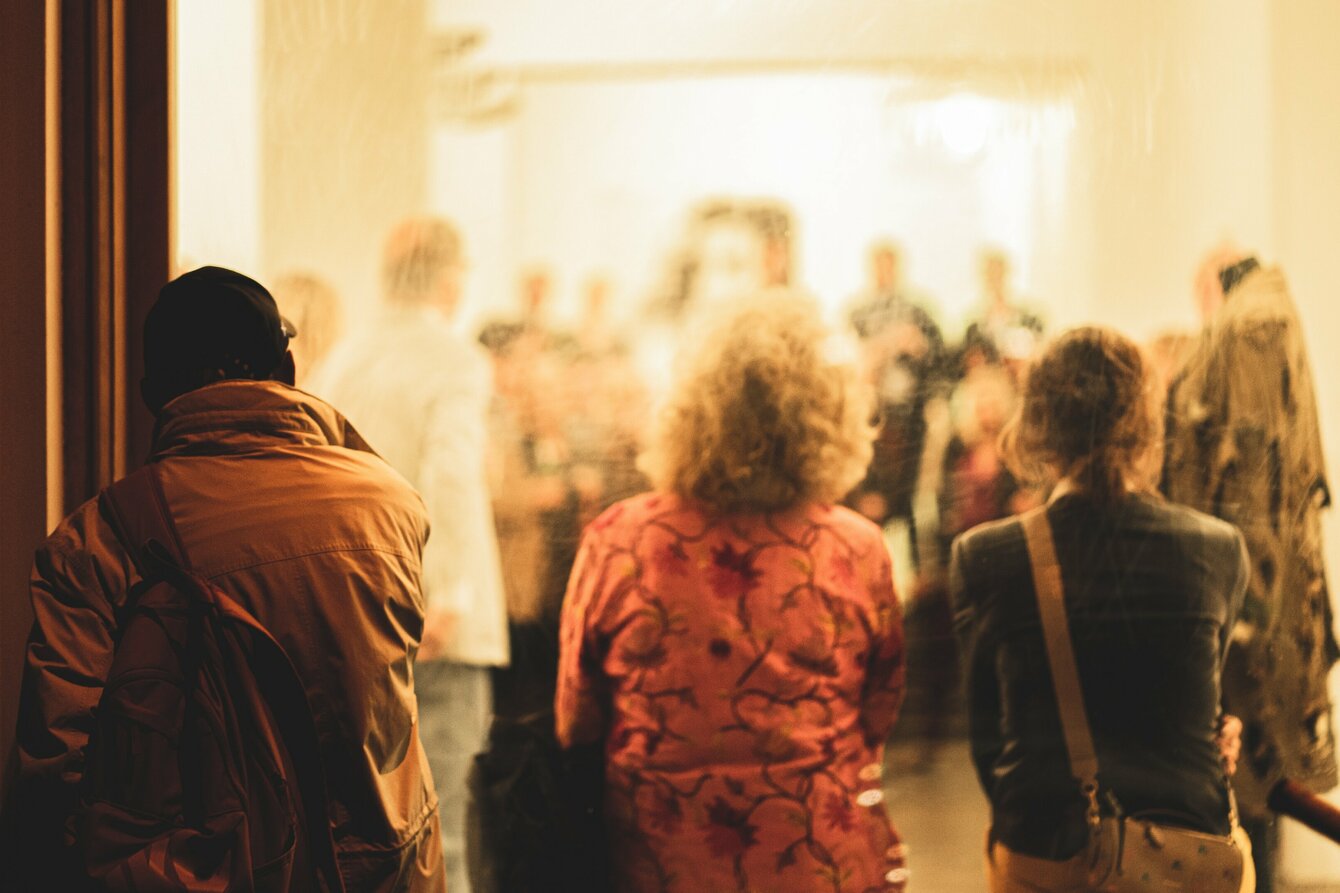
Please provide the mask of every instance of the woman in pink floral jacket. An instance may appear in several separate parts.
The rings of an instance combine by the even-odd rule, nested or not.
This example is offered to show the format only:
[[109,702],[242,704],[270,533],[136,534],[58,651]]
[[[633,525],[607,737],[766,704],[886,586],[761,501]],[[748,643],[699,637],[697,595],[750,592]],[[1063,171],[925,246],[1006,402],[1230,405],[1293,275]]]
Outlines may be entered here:
[[907,877],[900,840],[883,810],[880,769],[884,745],[901,701],[904,668],[900,611],[881,534],[872,523],[833,503],[862,477],[870,455],[869,402],[850,367],[827,358],[828,336],[812,301],[776,293],[737,308],[704,340],[671,400],[644,464],[658,490],[617,504],[587,527],[564,606],[556,712],[558,737],[565,746],[604,740],[607,758],[606,811],[615,888],[621,891],[768,891],[903,891]]

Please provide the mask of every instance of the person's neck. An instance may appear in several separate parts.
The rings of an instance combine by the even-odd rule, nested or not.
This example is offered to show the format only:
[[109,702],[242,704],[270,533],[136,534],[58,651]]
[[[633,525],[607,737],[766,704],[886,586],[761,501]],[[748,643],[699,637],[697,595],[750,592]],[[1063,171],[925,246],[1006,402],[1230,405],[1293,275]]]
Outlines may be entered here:
[[[1089,493],[1089,488],[1082,483],[1080,476],[1083,469],[1082,463],[1077,463],[1070,471],[1061,476],[1053,488],[1047,500],[1050,503],[1069,495]],[[1139,488],[1126,481],[1121,488],[1121,498],[1140,492]]]
[[1047,501],[1050,503],[1058,500],[1068,495],[1083,492],[1083,488],[1075,478],[1069,475],[1060,478],[1053,488],[1051,493]]

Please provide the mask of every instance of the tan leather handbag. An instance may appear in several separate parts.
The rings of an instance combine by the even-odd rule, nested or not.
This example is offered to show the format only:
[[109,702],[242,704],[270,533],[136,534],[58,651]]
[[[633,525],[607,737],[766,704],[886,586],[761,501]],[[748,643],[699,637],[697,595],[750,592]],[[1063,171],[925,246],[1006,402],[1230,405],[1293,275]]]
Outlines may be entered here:
[[1239,826],[1236,803],[1229,785],[1230,833],[1227,837],[1193,831],[1138,816],[1124,816],[1110,791],[1106,798],[1116,809],[1116,815],[1100,816],[1097,758],[1085,710],[1064,603],[1060,569],[1055,554],[1051,529],[1043,506],[1022,516],[1040,614],[1071,770],[1088,802],[1089,842],[1072,860],[1054,862],[1014,853],[997,843],[994,848],[1005,851],[990,863],[994,891],[1101,891],[1107,893],[1134,891],[1187,891],[1191,893],[1251,893],[1255,888],[1255,876],[1246,835]]

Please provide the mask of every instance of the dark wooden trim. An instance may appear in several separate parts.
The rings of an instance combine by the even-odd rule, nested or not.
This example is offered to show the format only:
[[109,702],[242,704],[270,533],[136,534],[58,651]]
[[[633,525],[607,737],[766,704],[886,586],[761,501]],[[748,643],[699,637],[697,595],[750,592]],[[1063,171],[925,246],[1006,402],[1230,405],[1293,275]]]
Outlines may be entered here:
[[100,265],[97,236],[99,229],[98,199],[101,192],[97,179],[99,146],[97,120],[92,111],[98,107],[96,8],[93,4],[65,4],[60,25],[61,204],[62,292],[63,443],[65,510],[70,509],[89,493],[95,492],[105,472],[98,467],[97,374],[100,365],[97,353],[97,271]]
[[146,457],[153,423],[137,396],[143,361],[139,335],[144,314],[169,273],[169,0],[93,0],[62,5],[61,41],[62,206],[61,210],[63,347],[64,505],[67,512],[137,465]]
[[172,271],[172,85],[172,5],[171,0],[135,0],[126,4],[125,33],[125,184],[124,295],[122,311],[125,322],[125,352],[121,370],[124,382],[124,452],[127,471],[141,465],[149,453],[154,420],[139,397],[139,383],[143,375],[142,325],[145,315]]
[[[152,424],[136,393],[141,367],[139,333],[144,314],[169,272],[169,77],[171,0],[24,0],[0,3],[0,106],[5,112],[0,139],[0,243],[5,247],[0,279],[0,507],[0,800],[12,769],[14,724],[25,638],[31,620],[26,583],[34,550],[47,530],[49,510],[68,511],[144,460]],[[55,337],[61,373],[57,384],[60,442],[48,444],[48,333]],[[49,506],[47,501],[63,489],[63,502]],[[47,468],[62,470],[48,485]]]
[[0,621],[0,768],[0,797],[7,786],[14,753],[13,736],[26,634],[31,621],[26,587],[34,547],[45,533],[47,512],[46,369],[47,240],[46,5],[41,2],[0,3],[0,109],[4,109],[4,128],[0,135],[0,233],[4,259],[0,264],[0,451]]

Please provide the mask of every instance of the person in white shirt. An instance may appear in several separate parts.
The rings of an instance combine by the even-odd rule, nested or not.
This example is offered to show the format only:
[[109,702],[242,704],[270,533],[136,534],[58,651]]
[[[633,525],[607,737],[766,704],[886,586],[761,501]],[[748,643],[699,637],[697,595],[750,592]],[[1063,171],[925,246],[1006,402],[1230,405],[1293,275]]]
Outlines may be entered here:
[[422,494],[430,515],[431,533],[423,557],[427,620],[414,671],[420,711],[420,732],[439,794],[449,887],[454,893],[469,890],[465,861],[466,780],[473,756],[483,748],[492,711],[491,667],[506,665],[509,659],[505,599],[485,469],[486,417],[491,389],[491,370],[482,348],[453,329],[452,322],[460,303],[463,274],[462,240],[454,226],[441,218],[413,218],[394,227],[384,246],[381,272],[384,307],[376,320],[355,332],[330,354],[310,390],[341,408],[380,454]]

